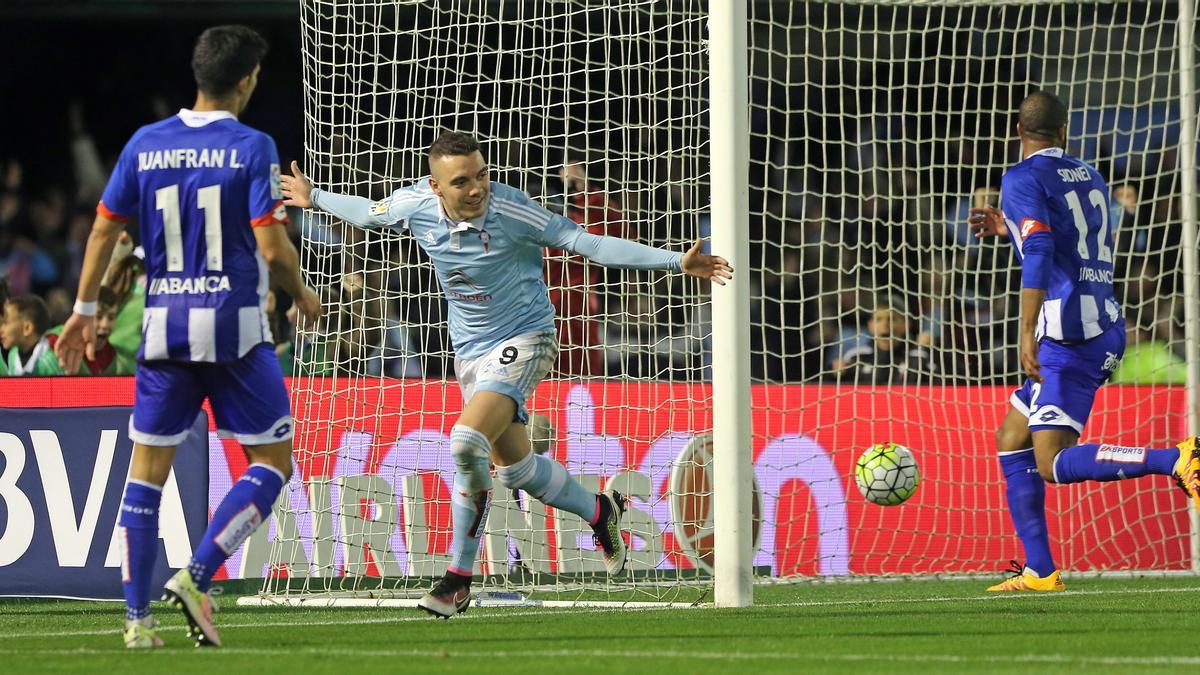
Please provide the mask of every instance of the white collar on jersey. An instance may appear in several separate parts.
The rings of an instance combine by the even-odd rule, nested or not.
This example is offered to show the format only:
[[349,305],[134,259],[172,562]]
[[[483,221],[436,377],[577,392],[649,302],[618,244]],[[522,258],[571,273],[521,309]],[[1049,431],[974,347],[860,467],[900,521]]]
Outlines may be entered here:
[[1057,147],[1048,147],[1030,154],[1027,159],[1036,156],[1063,157],[1064,153],[1064,149]]
[[463,232],[467,229],[483,230],[486,219],[491,210],[493,196],[489,195],[489,199],[488,208],[483,215],[463,221],[459,221],[448,216],[445,211],[441,198],[438,198],[439,220],[447,223],[447,227],[451,233]]
[[232,112],[223,110],[205,111],[195,111],[185,108],[181,108],[177,115],[187,126],[197,128],[222,119],[238,119]]

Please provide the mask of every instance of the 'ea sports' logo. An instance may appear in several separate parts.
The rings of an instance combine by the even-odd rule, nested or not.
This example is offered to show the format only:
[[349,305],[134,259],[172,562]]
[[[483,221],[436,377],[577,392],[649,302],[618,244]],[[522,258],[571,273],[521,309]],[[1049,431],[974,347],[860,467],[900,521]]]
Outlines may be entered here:
[[[670,497],[669,501],[675,536],[681,547],[698,566],[709,573],[713,572],[714,546],[712,452],[712,435],[693,438],[679,454],[672,466],[670,476]],[[753,551],[759,551],[761,544],[764,507],[762,493],[755,475],[753,479],[752,518],[752,531]]]

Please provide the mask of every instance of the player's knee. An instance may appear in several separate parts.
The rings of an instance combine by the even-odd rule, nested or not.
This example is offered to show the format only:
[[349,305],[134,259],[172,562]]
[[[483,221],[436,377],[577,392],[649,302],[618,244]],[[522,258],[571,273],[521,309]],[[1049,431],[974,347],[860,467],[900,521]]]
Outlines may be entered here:
[[1054,474],[1054,457],[1045,458],[1039,453],[1036,457],[1037,466],[1040,476],[1048,483],[1057,483]]
[[450,438],[451,454],[457,468],[461,470],[475,470],[482,466],[485,471],[490,459],[491,445],[486,436],[474,428],[461,424],[457,424],[452,428]]

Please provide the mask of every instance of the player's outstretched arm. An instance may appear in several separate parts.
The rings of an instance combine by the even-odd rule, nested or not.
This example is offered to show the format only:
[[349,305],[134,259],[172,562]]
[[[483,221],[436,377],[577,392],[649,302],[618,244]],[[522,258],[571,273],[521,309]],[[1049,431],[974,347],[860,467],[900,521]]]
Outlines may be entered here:
[[85,354],[88,359],[94,359],[96,302],[103,276],[112,256],[112,252],[124,228],[124,223],[113,220],[102,214],[97,214],[86,246],[74,311],[65,324],[55,346],[55,353],[65,373],[76,373]]
[[387,212],[380,213],[372,210],[372,202],[368,199],[351,195],[343,195],[316,188],[312,184],[299,169],[297,164],[294,160],[291,164],[292,175],[281,175],[281,184],[285,205],[322,210],[358,227],[365,228],[381,227],[387,224]]
[[723,286],[726,279],[732,278],[733,269],[724,258],[708,255],[701,251],[702,239],[698,239],[686,253],[682,254],[615,237],[596,235],[583,231],[579,231],[568,249],[604,266],[626,269],[658,269],[677,270],[699,278],[709,279]]
[[692,276],[709,280],[720,285],[725,285],[725,280],[732,278],[733,269],[724,258],[703,253],[702,248],[703,238],[697,238],[696,242],[683,256],[681,260],[681,267],[683,272]]

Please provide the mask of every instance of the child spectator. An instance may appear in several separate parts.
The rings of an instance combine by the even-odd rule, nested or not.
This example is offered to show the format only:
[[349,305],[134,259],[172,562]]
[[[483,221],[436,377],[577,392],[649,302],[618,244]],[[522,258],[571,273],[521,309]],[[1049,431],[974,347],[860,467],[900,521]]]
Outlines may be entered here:
[[37,296],[23,296],[7,300],[4,306],[4,318],[0,328],[0,343],[5,351],[7,376],[45,376],[62,374],[62,370],[44,334],[48,326],[48,313],[45,303]]

